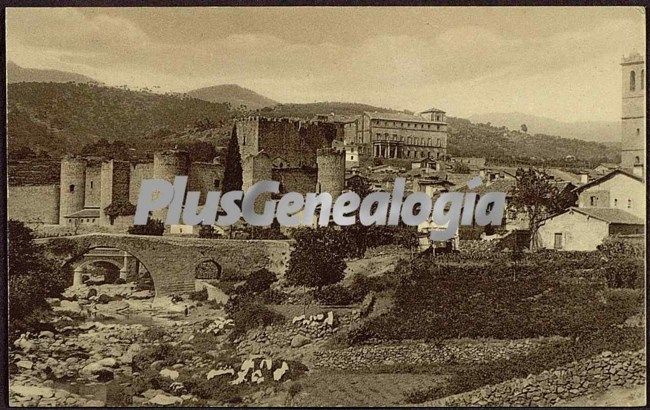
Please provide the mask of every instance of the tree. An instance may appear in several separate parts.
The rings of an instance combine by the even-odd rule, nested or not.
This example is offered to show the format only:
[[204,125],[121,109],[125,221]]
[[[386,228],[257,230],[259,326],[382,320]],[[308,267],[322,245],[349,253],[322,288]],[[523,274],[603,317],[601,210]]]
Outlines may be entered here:
[[23,332],[44,327],[42,322],[50,308],[46,300],[47,297],[58,297],[65,288],[72,283],[72,273],[68,267],[62,267],[58,261],[51,258],[46,254],[45,249],[35,243],[33,232],[21,222],[14,220],[8,220],[8,244],[7,248],[9,297],[9,332],[12,339],[16,337]]
[[520,168],[516,173],[516,183],[511,192],[512,196],[511,205],[518,211],[524,211],[529,218],[530,246],[532,250],[537,249],[537,231],[542,220],[552,215],[560,212],[572,205],[575,201],[575,196],[560,190],[557,185],[552,182],[552,178],[545,173],[532,169],[525,170]]
[[332,243],[333,237],[329,233],[327,228],[320,229],[307,229],[298,231],[294,237],[296,241],[295,247],[291,254],[286,275],[287,282],[292,285],[300,285],[310,287],[316,287],[320,290],[324,286],[336,283],[343,279],[346,265],[336,243]]
[[128,230],[128,234],[141,235],[162,236],[164,232],[165,227],[163,222],[157,219],[151,219],[151,218],[147,220],[146,225],[132,225]]
[[468,174],[470,173],[470,169],[468,165],[458,161],[453,163],[452,168],[452,172],[462,174]]
[[527,125],[526,124],[522,124],[521,127],[520,126],[522,132],[527,133],[528,131]]
[[104,208],[104,212],[110,219],[111,225],[118,216],[126,216],[135,215],[136,211],[136,206],[127,201],[123,200],[121,201],[113,202]]
[[239,150],[239,146],[236,128],[236,126],[233,126],[231,137],[228,144],[225,160],[224,168],[223,193],[233,191],[241,190],[242,186],[242,173],[241,156]]

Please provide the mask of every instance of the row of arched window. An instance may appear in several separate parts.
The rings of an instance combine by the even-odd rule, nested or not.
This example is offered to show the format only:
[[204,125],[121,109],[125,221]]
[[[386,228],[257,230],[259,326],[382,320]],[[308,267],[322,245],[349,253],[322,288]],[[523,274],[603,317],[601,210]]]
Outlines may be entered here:
[[408,136],[408,137],[399,136],[396,134],[391,135],[387,133],[383,134],[377,132],[376,137],[377,140],[391,141],[404,142],[409,145],[432,146],[441,146],[441,139],[437,138],[436,140],[427,138],[417,137]]
[[[629,83],[630,87],[630,91],[635,91],[636,89],[636,73],[633,69],[630,73],[630,79]],[[641,68],[639,81],[640,83],[640,90],[644,90],[644,86],[645,70]]]

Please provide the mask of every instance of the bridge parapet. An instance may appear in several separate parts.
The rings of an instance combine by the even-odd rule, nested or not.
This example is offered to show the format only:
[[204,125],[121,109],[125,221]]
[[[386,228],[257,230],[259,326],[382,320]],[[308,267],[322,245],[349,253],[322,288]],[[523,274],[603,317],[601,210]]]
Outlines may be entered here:
[[[283,240],[240,240],[189,238],[116,234],[103,234],[97,233],[65,237],[74,243],[78,252],[68,263],[73,263],[89,251],[99,248],[113,248],[127,252],[136,258],[149,272],[154,282],[157,296],[195,290],[196,267],[203,262],[211,260],[221,265],[223,276],[245,276],[258,269],[265,268],[282,276],[286,269],[291,249],[291,241]],[[55,238],[41,238],[36,241],[45,245]]]

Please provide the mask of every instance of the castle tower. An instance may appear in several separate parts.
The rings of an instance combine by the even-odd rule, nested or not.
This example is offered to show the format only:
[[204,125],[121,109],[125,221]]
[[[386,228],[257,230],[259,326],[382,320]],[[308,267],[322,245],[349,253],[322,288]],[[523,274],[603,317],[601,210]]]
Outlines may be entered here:
[[644,175],[646,130],[645,125],[645,64],[644,57],[634,51],[630,56],[622,59],[622,129],[621,148],[621,167]]
[[340,195],[345,188],[345,151],[340,151],[334,148],[317,149],[317,177],[316,192],[329,192],[334,200]]
[[129,192],[131,164],[126,161],[122,161],[108,160],[101,163],[101,183],[100,206],[100,225],[111,225],[110,218],[104,213],[104,209],[113,203],[124,203],[129,202]]
[[[154,154],[153,176],[154,179],[163,179],[172,183],[173,183],[176,176],[189,176],[190,166],[189,152],[181,150],[168,150],[166,151],[158,152]],[[153,218],[158,219],[164,222],[167,214],[167,209],[153,211]]]
[[[264,152],[260,152],[255,155],[247,155],[243,158],[242,165],[242,191],[246,192],[251,186],[260,181],[267,180],[272,181],[272,161],[268,154]],[[256,212],[263,212],[265,202],[271,199],[271,194],[266,193],[257,197],[254,208]]]
[[60,182],[60,191],[59,224],[66,225],[66,219],[65,217],[76,212],[83,210],[85,198],[85,179],[87,163],[85,159],[72,157],[66,157],[61,161]]

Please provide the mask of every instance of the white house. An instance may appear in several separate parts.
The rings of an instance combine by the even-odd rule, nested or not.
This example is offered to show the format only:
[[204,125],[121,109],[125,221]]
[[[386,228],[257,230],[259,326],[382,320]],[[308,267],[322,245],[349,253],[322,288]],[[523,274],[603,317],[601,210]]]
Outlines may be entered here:
[[537,244],[539,248],[572,251],[594,251],[607,236],[615,234],[644,234],[644,220],[622,209],[610,208],[582,208],[572,207],[562,213],[549,218],[543,221],[537,232]]
[[611,208],[623,210],[636,216],[641,219],[645,219],[646,211],[646,186],[641,177],[634,175],[622,170],[615,170],[576,189],[578,196],[578,208]]

